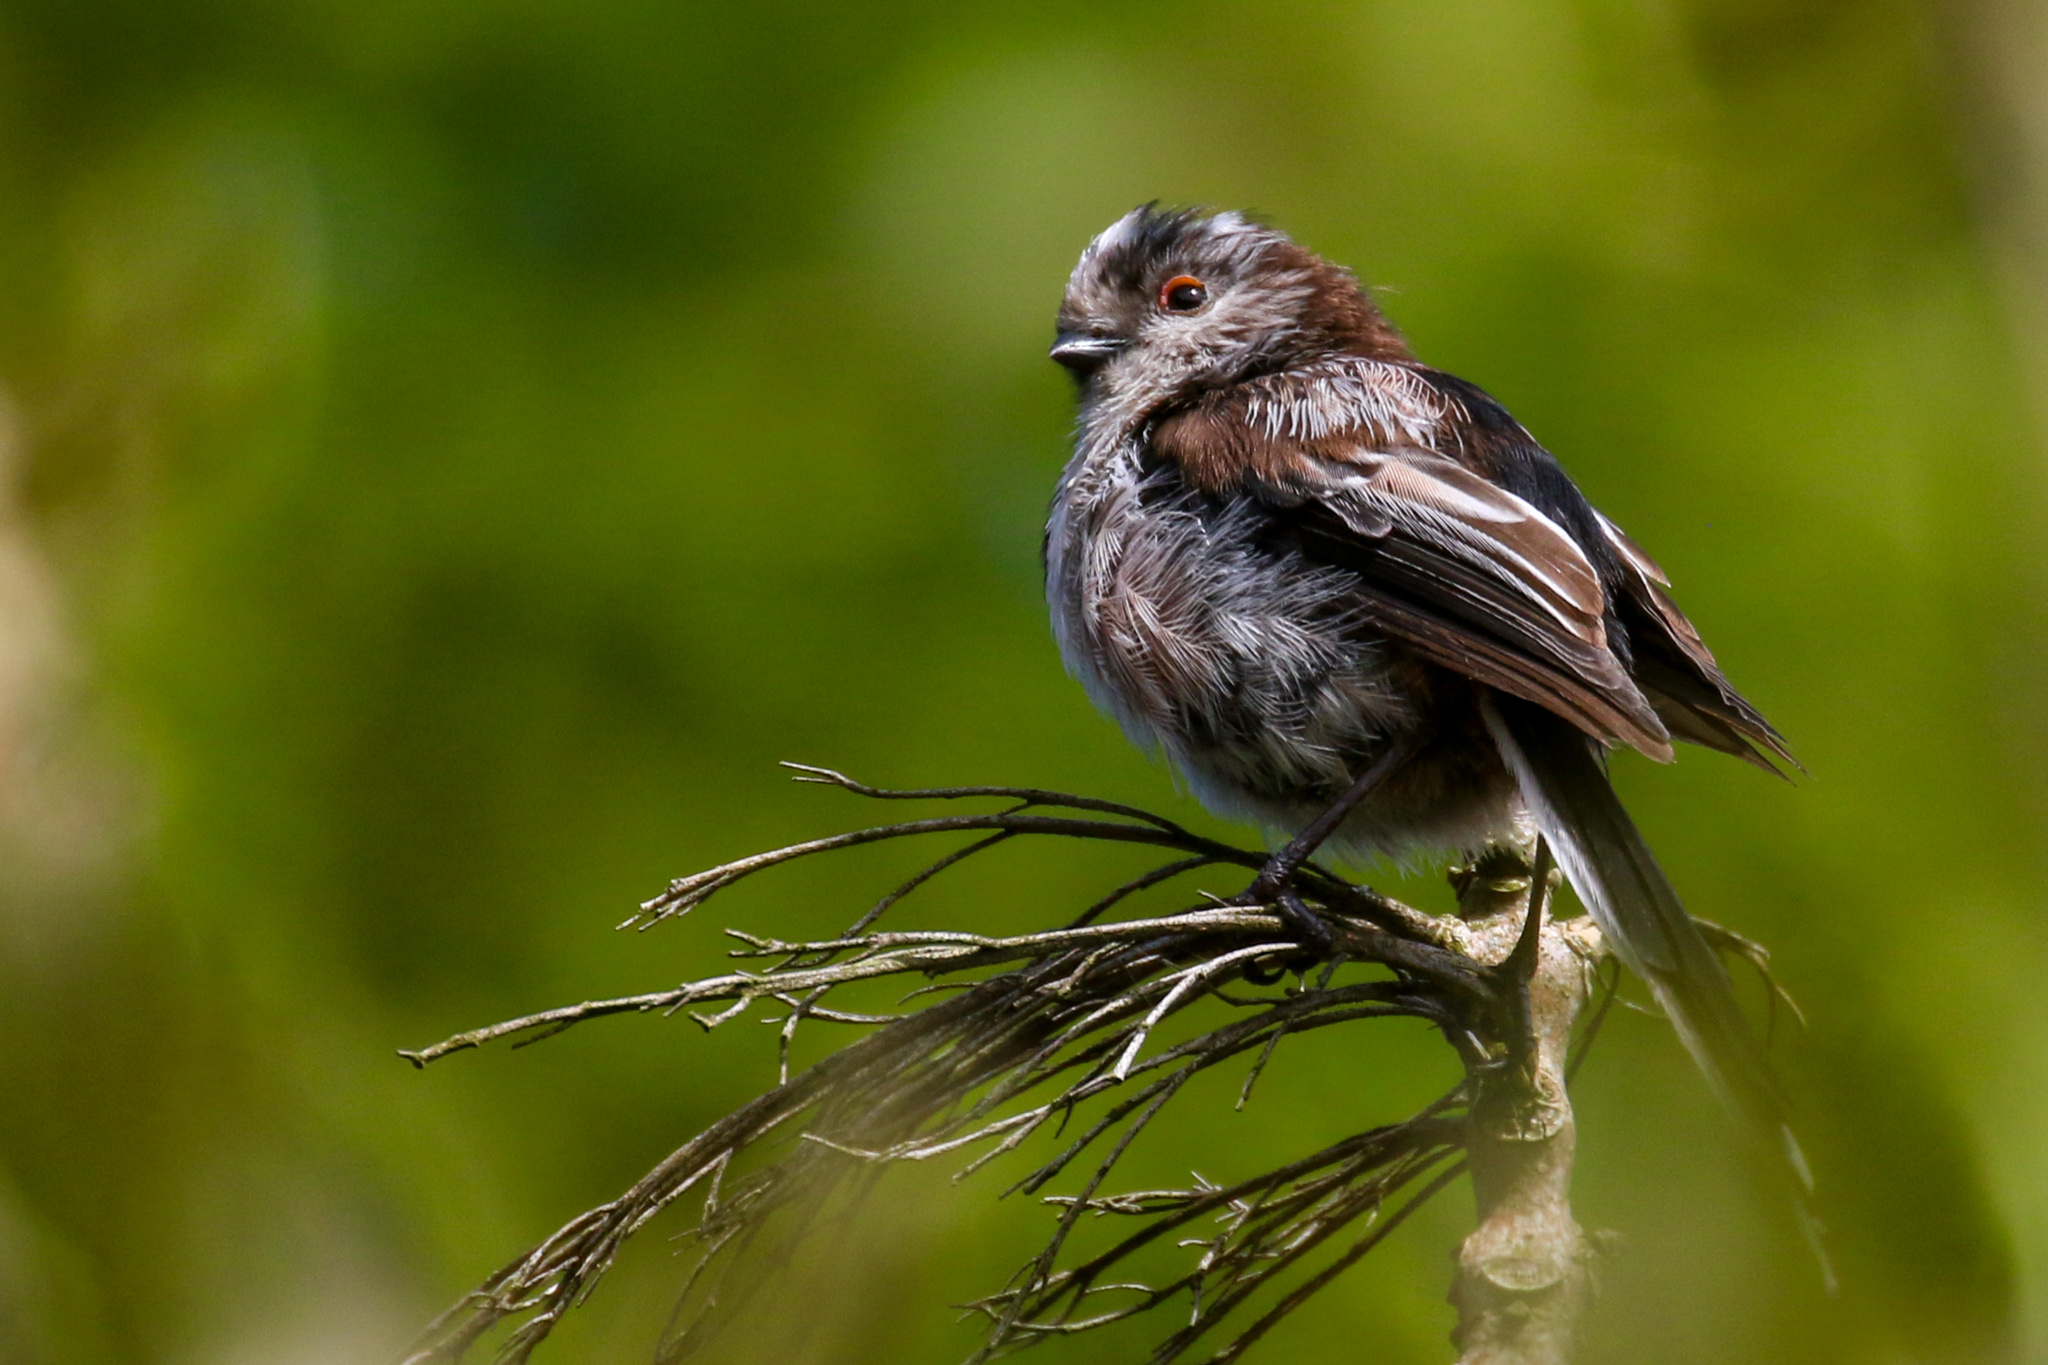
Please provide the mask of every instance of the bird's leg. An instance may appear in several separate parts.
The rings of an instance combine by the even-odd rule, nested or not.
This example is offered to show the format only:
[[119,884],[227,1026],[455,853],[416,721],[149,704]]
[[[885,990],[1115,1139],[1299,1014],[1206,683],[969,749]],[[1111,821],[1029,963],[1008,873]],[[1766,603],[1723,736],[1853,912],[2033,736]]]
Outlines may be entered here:
[[1423,731],[1411,731],[1393,741],[1340,798],[1303,829],[1266,864],[1242,898],[1248,903],[1274,903],[1284,921],[1326,953],[1334,943],[1328,928],[1289,886],[1298,870],[1358,806],[1422,748],[1428,736]]
[[1412,732],[1394,741],[1354,782],[1348,790],[1266,863],[1249,892],[1269,897],[1281,890],[1314,852],[1329,839],[1348,816],[1421,748],[1425,738],[1418,732]]

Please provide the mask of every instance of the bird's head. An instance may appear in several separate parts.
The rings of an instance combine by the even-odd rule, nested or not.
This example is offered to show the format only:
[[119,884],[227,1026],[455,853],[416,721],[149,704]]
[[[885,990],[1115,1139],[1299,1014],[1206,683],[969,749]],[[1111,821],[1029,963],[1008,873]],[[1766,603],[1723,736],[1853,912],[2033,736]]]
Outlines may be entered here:
[[1331,355],[1347,353],[1406,359],[1406,346],[1351,274],[1293,243],[1285,234],[1231,212],[1164,211],[1148,204],[1127,214],[1097,236],[1076,264],[1059,311],[1053,358],[1075,375],[1087,403],[1146,409],[1215,387]]

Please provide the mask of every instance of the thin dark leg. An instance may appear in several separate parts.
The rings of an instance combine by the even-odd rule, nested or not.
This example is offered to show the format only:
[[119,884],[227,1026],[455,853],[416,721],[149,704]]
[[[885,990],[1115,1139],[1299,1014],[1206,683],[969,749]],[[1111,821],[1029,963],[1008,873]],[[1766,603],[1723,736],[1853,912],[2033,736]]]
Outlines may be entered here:
[[1247,893],[1264,898],[1272,896],[1288,883],[1301,866],[1327,840],[1358,806],[1423,747],[1424,737],[1414,732],[1395,741],[1367,769],[1339,799],[1307,826],[1266,864]]
[[1282,918],[1320,952],[1327,953],[1335,944],[1327,925],[1288,887],[1294,875],[1357,807],[1424,746],[1426,735],[1412,732],[1394,741],[1354,782],[1341,798],[1318,816],[1268,862],[1243,897],[1251,903],[1274,902]]

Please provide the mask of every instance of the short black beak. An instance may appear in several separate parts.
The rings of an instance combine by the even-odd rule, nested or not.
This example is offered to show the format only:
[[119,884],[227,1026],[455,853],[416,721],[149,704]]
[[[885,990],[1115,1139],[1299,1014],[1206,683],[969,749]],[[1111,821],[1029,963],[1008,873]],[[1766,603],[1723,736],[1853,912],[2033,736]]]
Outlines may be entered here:
[[1080,377],[1085,378],[1093,373],[1129,343],[1121,338],[1080,333],[1060,333],[1049,353],[1050,358]]

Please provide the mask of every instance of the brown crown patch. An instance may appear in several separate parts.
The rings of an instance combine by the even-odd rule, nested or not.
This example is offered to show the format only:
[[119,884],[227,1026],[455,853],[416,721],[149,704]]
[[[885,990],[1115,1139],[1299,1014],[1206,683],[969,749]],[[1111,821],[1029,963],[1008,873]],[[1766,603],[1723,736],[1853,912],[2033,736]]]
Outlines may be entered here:
[[1273,266],[1310,275],[1315,285],[1303,309],[1302,322],[1304,329],[1322,340],[1330,351],[1392,361],[1414,361],[1414,356],[1407,343],[1350,272],[1293,243],[1284,240],[1273,247],[1268,258]]

